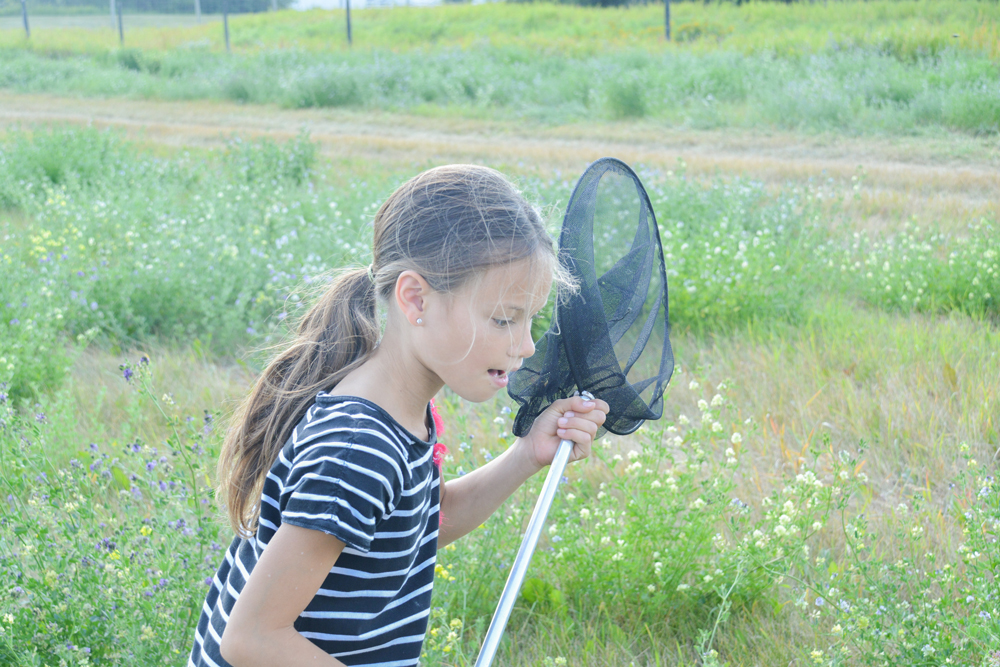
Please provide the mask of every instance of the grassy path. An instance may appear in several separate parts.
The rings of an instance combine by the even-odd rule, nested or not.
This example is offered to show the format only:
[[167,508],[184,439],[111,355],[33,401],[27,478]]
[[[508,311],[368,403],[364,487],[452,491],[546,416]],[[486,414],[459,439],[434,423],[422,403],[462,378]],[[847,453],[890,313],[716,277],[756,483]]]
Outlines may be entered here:
[[997,139],[944,134],[922,137],[868,138],[770,132],[676,130],[644,122],[565,125],[554,127],[506,122],[446,119],[395,114],[336,110],[295,110],[214,102],[165,102],[112,99],[86,99],[0,93],[0,127],[40,124],[75,124],[117,128],[145,141],[177,147],[212,147],[234,134],[287,140],[305,128],[329,158],[418,165],[456,161],[478,161],[515,166],[527,163],[546,169],[564,169],[574,174],[582,164],[605,155],[615,155],[631,163],[671,169],[683,158],[689,172],[695,176],[744,175],[779,186],[791,181],[831,179],[831,187],[841,195],[853,194],[854,179],[863,168],[865,184],[858,197],[844,197],[852,224],[864,229],[891,229],[895,223],[917,216],[922,222],[936,222],[946,229],[979,217],[998,218],[1000,208],[1000,143]]

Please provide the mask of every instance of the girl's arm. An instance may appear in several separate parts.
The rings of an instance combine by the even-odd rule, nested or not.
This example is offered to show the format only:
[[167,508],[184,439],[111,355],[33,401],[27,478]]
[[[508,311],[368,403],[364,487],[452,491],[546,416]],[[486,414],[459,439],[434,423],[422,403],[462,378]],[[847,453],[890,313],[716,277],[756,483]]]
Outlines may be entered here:
[[439,529],[438,545],[442,547],[464,535],[483,523],[517,488],[538,471],[551,463],[562,439],[572,440],[575,444],[570,460],[574,461],[589,456],[594,435],[604,422],[609,408],[603,400],[588,401],[582,397],[573,397],[554,402],[535,421],[528,435],[515,441],[513,445],[491,462],[470,473],[446,483],[442,489],[441,512],[444,518]]
[[220,650],[224,659],[235,667],[272,667],[276,665],[323,667],[343,667],[343,663],[320,649],[293,628],[294,622],[316,594],[345,547],[341,540],[320,531],[283,523],[269,542],[233,608],[222,638]]

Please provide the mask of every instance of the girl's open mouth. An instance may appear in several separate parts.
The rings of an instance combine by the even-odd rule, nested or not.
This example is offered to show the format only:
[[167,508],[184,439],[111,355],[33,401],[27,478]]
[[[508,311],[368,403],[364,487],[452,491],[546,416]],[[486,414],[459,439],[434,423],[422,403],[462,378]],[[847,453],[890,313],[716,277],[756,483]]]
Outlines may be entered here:
[[501,388],[506,387],[509,378],[506,371],[497,369],[489,369],[488,372],[496,385]]

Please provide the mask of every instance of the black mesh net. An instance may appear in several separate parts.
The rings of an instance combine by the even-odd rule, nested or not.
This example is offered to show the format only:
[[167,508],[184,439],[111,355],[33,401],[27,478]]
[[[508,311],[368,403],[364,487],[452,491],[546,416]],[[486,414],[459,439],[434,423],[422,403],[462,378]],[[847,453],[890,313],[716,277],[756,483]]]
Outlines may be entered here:
[[632,433],[646,420],[662,416],[663,393],[673,371],[673,356],[669,341],[668,298],[664,259],[658,228],[649,199],[636,173],[619,159],[603,158],[590,165],[577,184],[568,205],[559,242],[561,259],[580,284],[580,291],[557,307],[549,331],[539,340],[535,352],[511,378],[507,391],[520,406],[512,429],[516,436],[526,435],[536,417],[554,400],[587,391],[611,406],[603,429],[621,435]]

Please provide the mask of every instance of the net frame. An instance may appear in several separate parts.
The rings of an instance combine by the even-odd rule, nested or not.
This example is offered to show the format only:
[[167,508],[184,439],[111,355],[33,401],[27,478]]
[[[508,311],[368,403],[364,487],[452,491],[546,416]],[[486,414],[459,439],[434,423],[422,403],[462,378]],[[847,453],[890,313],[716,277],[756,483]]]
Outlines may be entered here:
[[[591,164],[577,182],[568,204],[559,239],[559,259],[579,284],[579,290],[556,304],[551,328],[539,339],[535,352],[511,378],[507,392],[519,405],[512,430],[515,435],[525,436],[536,418],[553,401],[586,391],[607,402],[611,408],[599,435],[606,431],[622,436],[635,431],[644,421],[662,417],[663,394],[673,373],[674,362],[670,339],[668,286],[662,245],[653,207],[637,174],[623,161],[606,156]],[[636,230],[628,250],[607,270],[598,277],[595,256],[595,223],[602,179],[610,174],[631,181],[638,199]],[[650,377],[635,377],[637,361],[650,358],[654,352],[645,348],[656,331],[662,332],[662,344],[657,372]],[[635,333],[637,338],[623,364],[616,346],[629,331]],[[638,331],[634,327],[645,310],[646,314]],[[647,312],[645,307],[652,293],[653,300]]]

